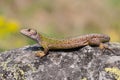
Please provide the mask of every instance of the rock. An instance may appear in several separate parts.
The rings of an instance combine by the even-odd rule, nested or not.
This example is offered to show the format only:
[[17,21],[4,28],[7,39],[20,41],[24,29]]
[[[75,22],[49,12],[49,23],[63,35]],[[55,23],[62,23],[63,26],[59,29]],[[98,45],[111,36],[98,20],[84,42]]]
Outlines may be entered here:
[[[99,49],[99,47],[87,46],[79,48],[67,50],[57,50],[49,51],[49,54],[46,56],[42,58],[38,57],[35,56],[35,51],[37,51],[42,48],[40,47],[36,43],[35,45],[27,46],[22,48],[10,50],[11,51],[7,51],[0,53],[0,80],[114,80],[119,78],[120,76],[118,73],[117,75],[117,71],[119,71],[120,65],[120,43],[110,43],[109,46],[112,51],[106,49],[104,50]],[[116,72],[111,72],[112,68],[118,68]],[[113,50],[114,52],[114,53],[112,52]]]

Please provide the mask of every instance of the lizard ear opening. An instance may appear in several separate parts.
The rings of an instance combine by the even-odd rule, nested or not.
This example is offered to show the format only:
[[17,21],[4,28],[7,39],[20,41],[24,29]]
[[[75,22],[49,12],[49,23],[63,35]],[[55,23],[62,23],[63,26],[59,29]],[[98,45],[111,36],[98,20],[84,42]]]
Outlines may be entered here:
[[37,31],[29,28],[28,30],[27,28],[27,32],[29,32],[31,34],[36,35],[37,33]]
[[31,38],[39,42],[40,38],[39,35],[36,30],[32,29],[27,29],[31,32],[28,32],[31,34]]
[[37,35],[37,31],[35,30],[31,30],[33,29],[30,30],[31,34],[36,35]]

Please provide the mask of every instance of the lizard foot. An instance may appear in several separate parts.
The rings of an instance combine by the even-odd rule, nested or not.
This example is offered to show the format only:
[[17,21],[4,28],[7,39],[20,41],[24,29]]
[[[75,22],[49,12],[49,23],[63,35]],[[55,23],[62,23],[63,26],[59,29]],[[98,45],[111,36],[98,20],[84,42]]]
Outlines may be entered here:
[[40,57],[46,56],[45,55],[44,51],[38,51],[35,53],[35,56]]
[[107,44],[100,43],[99,48],[103,50],[104,53],[105,49],[109,50],[114,54],[116,53],[111,49],[109,48]]

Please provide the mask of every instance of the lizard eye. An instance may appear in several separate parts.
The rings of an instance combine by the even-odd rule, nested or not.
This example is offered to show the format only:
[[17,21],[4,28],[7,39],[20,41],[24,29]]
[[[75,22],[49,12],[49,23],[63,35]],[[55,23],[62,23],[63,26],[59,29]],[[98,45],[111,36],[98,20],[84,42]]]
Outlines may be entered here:
[[26,30],[30,32],[32,30],[30,29]]

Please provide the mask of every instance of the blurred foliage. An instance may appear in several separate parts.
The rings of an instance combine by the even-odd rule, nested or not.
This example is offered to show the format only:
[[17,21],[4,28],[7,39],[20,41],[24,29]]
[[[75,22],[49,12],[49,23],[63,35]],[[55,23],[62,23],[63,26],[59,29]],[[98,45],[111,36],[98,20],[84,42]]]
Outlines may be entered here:
[[11,19],[7,19],[6,17],[1,15],[0,18],[0,51],[7,50],[5,49],[10,49],[15,46],[17,47],[17,45],[20,46],[23,42],[24,44],[24,40],[19,38],[18,35],[18,34],[20,27],[20,23],[16,20]]
[[118,6],[119,8],[120,4],[120,0],[109,0],[112,5],[114,6]]
[[[39,9],[40,10],[44,10],[48,12],[48,13],[52,12],[53,7],[51,1],[53,0],[47,1],[49,0],[40,0],[39,2],[35,1],[37,2],[34,2],[29,6],[22,11],[23,15],[27,14],[26,15],[26,16],[30,15],[31,13],[31,15],[36,11]],[[31,5],[32,5],[32,6],[31,7]]]
[[119,37],[120,31],[120,15],[119,17],[120,11],[120,0],[74,0],[35,0],[37,1],[31,0],[0,0],[0,51],[21,47],[29,44],[33,44],[36,43],[32,40],[23,36],[19,33],[19,30],[22,28],[32,28],[37,29],[37,31],[41,32],[51,37],[60,38],[71,37],[78,36],[82,34],[95,33],[102,33],[107,34],[111,37],[111,41],[116,42],[116,41],[120,42],[120,35]]
[[4,37],[9,35],[14,34],[18,31],[19,27],[20,27],[18,22],[14,20],[9,20],[8,22],[4,16],[0,16],[0,36],[1,34],[0,39],[4,38]]

